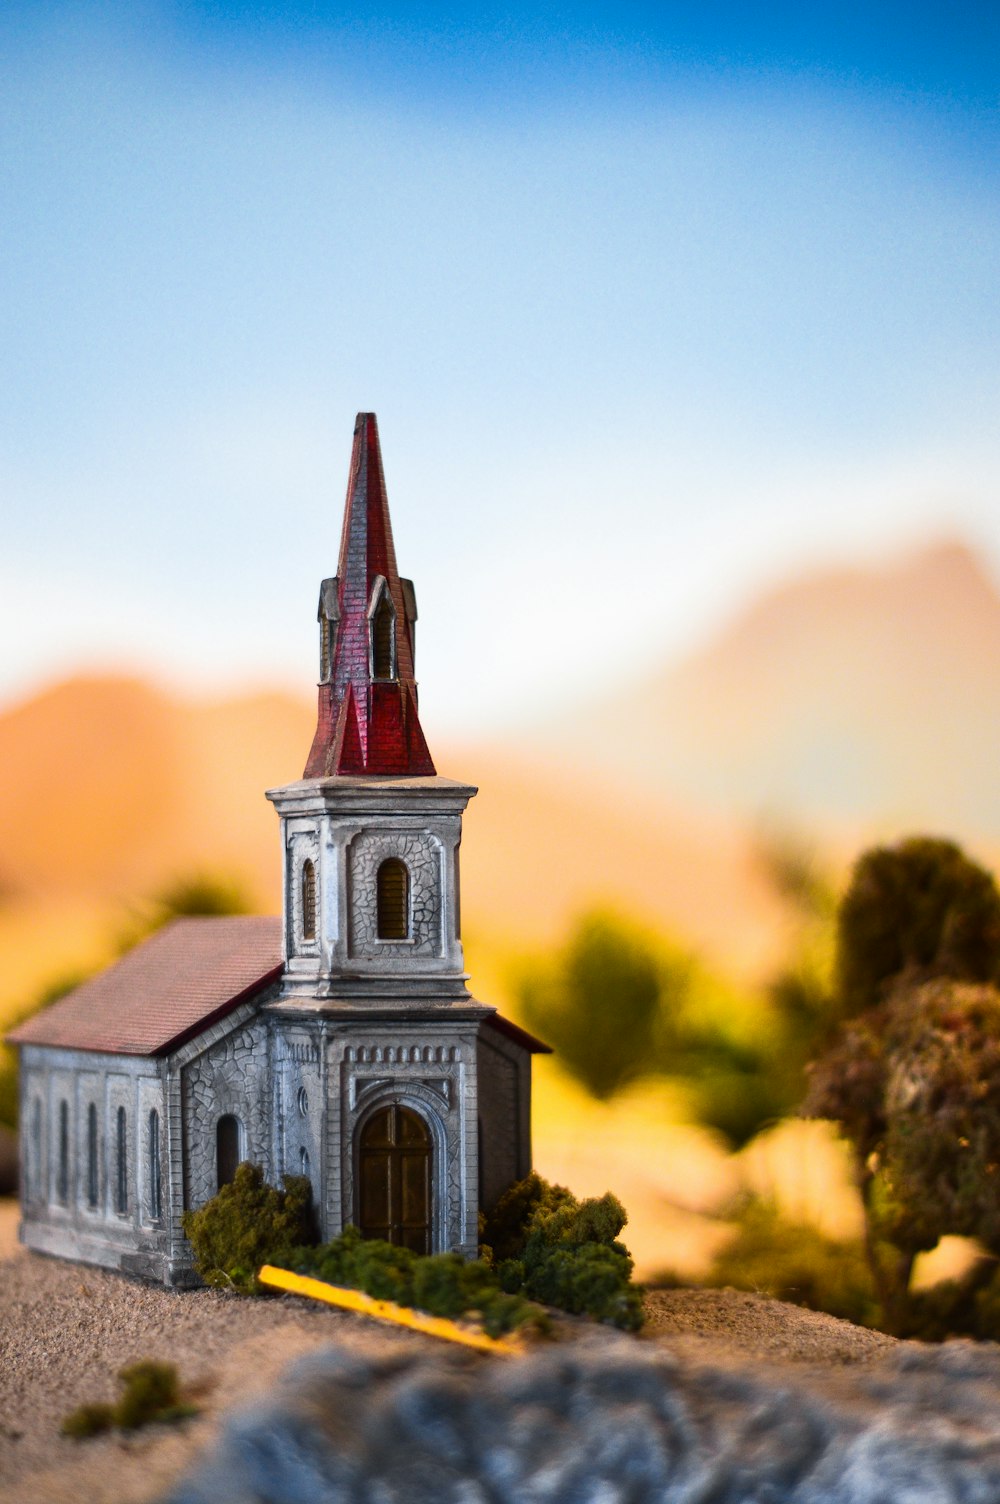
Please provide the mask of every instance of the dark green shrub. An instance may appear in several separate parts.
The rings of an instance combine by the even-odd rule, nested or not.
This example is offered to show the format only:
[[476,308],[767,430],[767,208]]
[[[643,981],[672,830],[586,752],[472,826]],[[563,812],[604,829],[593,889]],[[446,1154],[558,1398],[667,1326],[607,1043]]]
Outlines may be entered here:
[[495,1272],[483,1260],[467,1261],[455,1252],[425,1257],[379,1240],[364,1240],[357,1228],[349,1225],[341,1236],[320,1247],[296,1249],[292,1255],[290,1267],[336,1285],[359,1289],[372,1296],[452,1319],[477,1312],[487,1333],[494,1336],[530,1325],[540,1332],[548,1329],[545,1314],[520,1295],[503,1293]]
[[63,1419],[60,1429],[61,1434],[76,1439],[85,1439],[110,1430],[115,1422],[115,1407],[107,1403],[86,1403],[71,1412]]
[[616,1239],[627,1219],[621,1203],[611,1194],[579,1202],[567,1189],[549,1184],[534,1173],[505,1192],[486,1221],[484,1237],[496,1261],[496,1273],[501,1289],[509,1295],[524,1295],[573,1314],[583,1314],[633,1331],[643,1323],[641,1291],[631,1283],[633,1264],[627,1249]]
[[632,1260],[623,1250],[603,1244],[587,1243],[582,1245],[545,1247],[529,1264],[525,1288],[532,1297],[571,1314],[579,1314],[630,1330],[637,1330],[643,1322],[641,1291],[631,1284]]
[[132,1430],[156,1420],[175,1418],[180,1405],[177,1371],[173,1364],[144,1360],[121,1370],[119,1377],[125,1387],[114,1412],[115,1424],[124,1430]]
[[997,979],[1000,968],[1000,897],[991,874],[974,862],[952,841],[915,836],[890,847],[873,847],[859,858],[837,918],[837,978],[841,1007],[849,1016],[872,1007],[884,999],[888,987],[903,975],[911,981],[936,976],[983,982]]
[[496,1292],[479,1307],[482,1325],[487,1335],[496,1338],[518,1329],[533,1331],[537,1336],[548,1336],[551,1332],[551,1324],[546,1313],[537,1305],[516,1294]]
[[531,1222],[537,1211],[548,1212],[566,1203],[577,1204],[571,1192],[560,1186],[550,1184],[533,1171],[526,1177],[508,1188],[484,1220],[481,1240],[489,1249],[494,1263],[498,1266],[509,1260],[517,1258],[523,1251]]
[[439,1316],[453,1318],[471,1309],[477,1309],[497,1291],[496,1279],[485,1265],[478,1262],[470,1263],[456,1253],[452,1252],[418,1259],[413,1272],[413,1304],[419,1308]]
[[84,1404],[66,1416],[61,1425],[62,1434],[81,1440],[116,1427],[129,1432],[151,1423],[171,1423],[197,1414],[197,1407],[181,1401],[177,1371],[173,1364],[143,1360],[120,1371],[118,1377],[124,1388],[117,1404],[96,1403]]
[[311,1186],[308,1177],[287,1176],[284,1191],[266,1185],[261,1167],[245,1162],[238,1167],[233,1182],[220,1190],[202,1209],[184,1213],[183,1227],[194,1251],[197,1270],[206,1284],[247,1294],[263,1293],[256,1276],[262,1263],[286,1264],[294,1248],[316,1243],[318,1236],[311,1200]]

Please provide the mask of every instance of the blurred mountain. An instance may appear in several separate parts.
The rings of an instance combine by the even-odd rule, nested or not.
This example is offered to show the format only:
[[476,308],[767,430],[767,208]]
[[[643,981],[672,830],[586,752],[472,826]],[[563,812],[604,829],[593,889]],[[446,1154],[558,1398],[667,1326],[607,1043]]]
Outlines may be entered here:
[[701,650],[539,731],[539,747],[573,743],[586,763],[641,780],[654,798],[665,793],[737,821],[785,824],[851,841],[921,828],[989,844],[1000,838],[1000,598],[982,562],[962,543],[944,542],[877,568],[833,568],[782,584],[756,601]]
[[[177,880],[201,873],[236,878],[256,908],[274,912],[281,906],[279,824],[263,790],[300,776],[314,727],[314,707],[304,699],[266,693],[214,703],[185,702],[132,678],[88,677],[61,682],[0,716],[0,934],[10,983],[22,997],[38,979],[83,960],[99,960],[126,908]],[[660,803],[653,809],[607,778],[574,778],[572,768],[545,768],[487,749],[434,748],[439,770],[483,788],[470,807],[462,849],[464,928],[487,970],[509,952],[560,938],[570,919],[588,904],[608,903],[717,957],[730,973],[756,977],[776,964],[784,942],[785,911],[748,835]],[[9,988],[0,982],[0,1010]]]

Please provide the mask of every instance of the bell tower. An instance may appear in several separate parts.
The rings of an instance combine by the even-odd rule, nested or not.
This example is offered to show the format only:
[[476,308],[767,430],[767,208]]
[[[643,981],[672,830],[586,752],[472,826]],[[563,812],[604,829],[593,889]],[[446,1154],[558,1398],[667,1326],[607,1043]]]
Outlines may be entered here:
[[321,582],[318,614],[320,637],[317,727],[302,780],[267,792],[280,818],[283,850],[285,967],[279,1000],[269,1008],[274,1033],[275,1163],[282,1173],[309,1173],[326,1237],[350,1223],[422,1251],[476,1247],[479,1179],[478,1040],[481,1025],[496,1014],[469,995],[460,934],[458,857],[463,813],[476,788],[437,775],[420,725],[414,669],[416,602],[413,586],[397,570],[375,415],[364,413],[356,422],[337,574]]

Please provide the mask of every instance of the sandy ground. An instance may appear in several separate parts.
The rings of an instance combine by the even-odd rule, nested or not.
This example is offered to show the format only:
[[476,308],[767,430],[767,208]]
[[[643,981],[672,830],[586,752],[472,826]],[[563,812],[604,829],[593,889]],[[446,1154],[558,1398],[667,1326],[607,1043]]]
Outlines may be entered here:
[[[4,1504],[79,1504],[140,1504],[157,1498],[217,1434],[221,1415],[231,1407],[268,1393],[288,1361],[329,1341],[371,1348],[402,1344],[426,1348],[433,1340],[376,1325],[365,1319],[292,1298],[250,1301],[210,1291],[174,1293],[140,1284],[117,1275],[26,1253],[16,1245],[16,1210],[9,1203],[0,1210],[0,1501]],[[693,1361],[762,1363],[780,1368],[792,1364],[800,1380],[854,1364],[871,1364],[896,1346],[893,1339],[764,1298],[732,1291],[669,1290],[649,1294],[647,1337]],[[117,1369],[142,1357],[174,1361],[184,1384],[203,1408],[199,1417],[176,1428],[152,1428],[131,1438],[103,1437],[79,1444],[59,1436],[61,1417],[83,1401],[115,1398]]]

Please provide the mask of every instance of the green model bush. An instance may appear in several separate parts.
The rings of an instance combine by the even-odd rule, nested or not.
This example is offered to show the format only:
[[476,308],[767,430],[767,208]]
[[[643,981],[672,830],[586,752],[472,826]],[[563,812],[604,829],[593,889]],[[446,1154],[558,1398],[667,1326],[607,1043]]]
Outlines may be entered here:
[[452,1319],[468,1314],[478,1314],[488,1335],[499,1336],[518,1328],[531,1328],[542,1333],[549,1325],[543,1311],[519,1294],[503,1290],[495,1271],[483,1260],[468,1261],[455,1252],[424,1256],[381,1240],[364,1238],[356,1227],[348,1226],[342,1235],[319,1247],[296,1250],[290,1265],[298,1272],[310,1274],[331,1284],[359,1289],[368,1295]]
[[455,1252],[424,1256],[377,1239],[364,1239],[354,1226],[326,1244],[318,1245],[308,1178],[287,1176],[283,1192],[265,1184],[261,1168],[244,1162],[231,1182],[199,1211],[185,1213],[184,1228],[194,1250],[198,1272],[207,1284],[249,1294],[264,1293],[257,1277],[261,1265],[269,1263],[307,1273],[332,1284],[359,1289],[371,1296],[451,1318],[476,1311],[492,1335],[528,1325],[543,1329],[546,1320],[536,1301],[635,1331],[642,1323],[641,1291],[631,1283],[632,1259],[617,1237],[627,1217],[614,1195],[579,1202],[569,1191],[532,1175],[508,1189],[485,1224],[483,1256],[470,1262]]
[[151,1423],[171,1423],[197,1414],[197,1407],[181,1401],[177,1371],[173,1364],[143,1360],[120,1371],[118,1376],[124,1388],[117,1404],[89,1403],[82,1405],[65,1417],[61,1426],[62,1434],[77,1439],[84,1439],[115,1428],[131,1431]]
[[580,1202],[564,1187],[551,1185],[534,1173],[507,1191],[485,1222],[484,1241],[491,1252],[502,1288],[509,1293],[519,1293],[572,1314],[580,1314],[629,1330],[638,1330],[643,1321],[642,1290],[632,1282],[633,1261],[626,1247],[617,1239],[627,1219],[622,1205],[611,1193]]
[[247,1294],[264,1293],[256,1275],[263,1263],[286,1264],[293,1248],[316,1243],[319,1237],[311,1200],[311,1186],[308,1177],[286,1176],[283,1191],[265,1184],[262,1168],[245,1161],[237,1168],[234,1179],[199,1210],[184,1213],[183,1228],[193,1248],[197,1271],[206,1284]]

